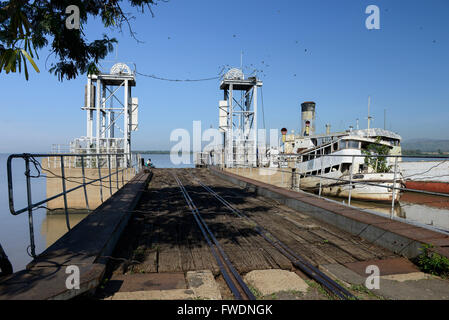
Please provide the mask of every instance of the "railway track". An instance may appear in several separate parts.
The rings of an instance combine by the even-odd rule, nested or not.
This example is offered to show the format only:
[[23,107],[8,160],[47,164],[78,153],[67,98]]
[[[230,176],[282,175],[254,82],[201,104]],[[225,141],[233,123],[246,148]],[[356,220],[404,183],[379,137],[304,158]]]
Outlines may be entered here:
[[309,277],[317,282],[321,285],[332,295],[342,300],[357,299],[350,292],[335,281],[322,272],[316,267],[312,265],[305,259],[299,255],[252,219],[240,210],[236,208],[225,199],[196,177],[192,175],[190,176],[210,194],[220,202],[234,214],[246,220],[253,226],[254,230],[275,248],[290,260],[293,265],[304,273]]
[[256,298],[243,280],[240,275],[232,264],[230,260],[202,217],[192,199],[181,181],[174,172],[173,176],[177,183],[193,215],[195,220],[199,227],[217,263],[225,281],[236,299],[241,300],[255,300]]

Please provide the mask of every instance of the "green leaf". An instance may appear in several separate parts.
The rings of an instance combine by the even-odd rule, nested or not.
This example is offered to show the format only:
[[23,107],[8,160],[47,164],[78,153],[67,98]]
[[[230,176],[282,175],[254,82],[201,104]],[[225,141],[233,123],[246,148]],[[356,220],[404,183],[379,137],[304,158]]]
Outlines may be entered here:
[[28,70],[27,71],[27,66],[26,62],[25,57],[23,54],[22,56],[24,63],[24,71],[26,80],[28,81],[29,77]]
[[40,71],[37,66],[33,60],[25,50],[21,49],[22,53],[29,61],[32,65],[36,71],[37,72],[39,73]]

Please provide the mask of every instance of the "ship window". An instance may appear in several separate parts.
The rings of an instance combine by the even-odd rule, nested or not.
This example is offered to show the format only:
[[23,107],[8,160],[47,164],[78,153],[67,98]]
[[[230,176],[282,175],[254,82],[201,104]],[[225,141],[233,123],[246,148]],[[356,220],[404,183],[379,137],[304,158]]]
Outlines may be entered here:
[[337,143],[333,143],[332,147],[333,151],[337,151],[338,149],[338,143],[336,142]]
[[360,149],[360,143],[359,141],[349,140],[342,140],[344,141],[340,141],[339,146],[339,150],[346,149]]
[[329,173],[330,171],[330,167],[326,167],[328,168],[325,168],[324,173]]
[[343,163],[341,166],[341,172],[344,173],[347,171],[349,171],[351,164],[349,163]]
[[359,149],[359,142],[357,141],[350,140],[348,141],[347,142],[347,148],[350,149]]

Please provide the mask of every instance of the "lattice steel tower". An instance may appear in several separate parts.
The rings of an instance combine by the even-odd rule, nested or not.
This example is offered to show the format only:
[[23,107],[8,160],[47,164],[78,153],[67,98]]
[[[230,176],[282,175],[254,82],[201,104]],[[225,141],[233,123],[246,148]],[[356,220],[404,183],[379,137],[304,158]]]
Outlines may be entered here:
[[258,162],[257,147],[257,95],[258,87],[262,87],[263,83],[255,77],[250,77],[246,80],[243,73],[240,69],[231,69],[226,74],[221,82],[220,88],[224,93],[224,100],[219,101],[219,128],[224,134],[224,163],[226,167],[249,167],[247,166],[256,167]]
[[[104,73],[88,75],[85,98],[85,106],[81,109],[86,110],[87,116],[87,136],[80,139],[75,139],[75,146],[71,146],[71,149],[86,149],[88,153],[117,153],[124,154],[125,161],[124,166],[129,166],[131,157],[131,132],[137,130],[138,126],[138,99],[132,96],[131,88],[136,86],[136,80],[135,75],[126,64],[118,63],[111,68],[110,73]],[[122,117],[123,128],[118,124]],[[96,119],[94,123],[94,115]]]

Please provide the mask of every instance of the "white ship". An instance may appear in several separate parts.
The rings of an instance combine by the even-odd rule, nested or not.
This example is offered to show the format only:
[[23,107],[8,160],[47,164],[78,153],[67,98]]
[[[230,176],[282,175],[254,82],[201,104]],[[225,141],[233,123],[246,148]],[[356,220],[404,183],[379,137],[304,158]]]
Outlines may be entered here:
[[[296,172],[299,176],[297,183],[300,189],[316,192],[320,190],[322,195],[346,197],[351,193],[351,198],[363,200],[386,201],[399,200],[401,191],[396,188],[403,187],[403,180],[398,165],[394,174],[394,158],[376,157],[368,161],[364,155],[374,147],[383,147],[385,155],[401,155],[400,136],[393,132],[387,130],[375,128],[356,130],[351,129],[340,133],[330,133],[330,126],[326,125],[327,133],[323,135],[314,135],[315,125],[315,102],[304,102],[302,106],[302,135],[289,135],[284,138],[284,155],[296,155]],[[395,192],[393,196],[393,187],[395,182]]]
[[[375,166],[365,162],[362,151],[370,145],[379,145],[386,146],[394,153],[394,147],[398,145],[400,139],[396,134],[380,129],[370,129],[376,136],[370,137],[368,130],[358,130],[339,137],[327,136],[321,136],[323,140],[328,142],[320,143],[316,146],[305,150],[299,153],[295,171],[300,174],[299,183],[301,189],[311,191],[318,192],[321,185],[321,194],[340,197],[348,197],[351,189],[351,198],[364,200],[391,201],[393,196],[392,187],[396,178],[396,187],[402,187],[402,176],[399,170],[395,174],[392,167],[394,162],[386,160],[386,172],[382,172]],[[397,202],[400,197],[400,191],[396,188],[394,196]],[[383,161],[380,156],[378,161]]]

